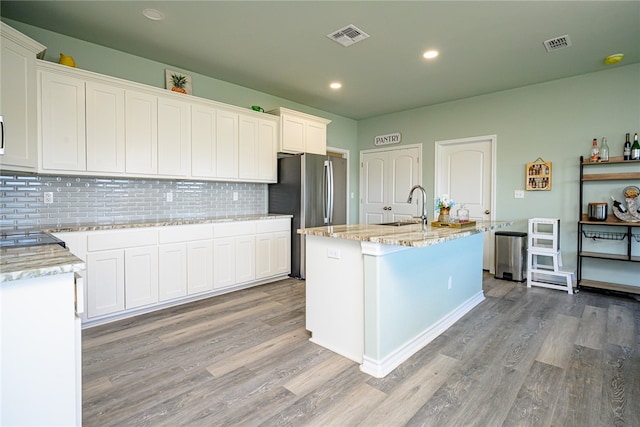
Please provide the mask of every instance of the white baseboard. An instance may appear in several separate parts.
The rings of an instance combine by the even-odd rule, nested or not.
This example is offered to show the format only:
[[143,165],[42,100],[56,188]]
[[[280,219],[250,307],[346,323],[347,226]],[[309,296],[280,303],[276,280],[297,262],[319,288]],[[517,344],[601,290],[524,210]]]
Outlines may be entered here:
[[485,299],[483,291],[480,291],[448,314],[436,323],[390,354],[382,359],[377,360],[364,355],[362,364],[360,367],[361,371],[377,378],[382,378],[392,371],[402,363],[408,359],[441,334],[481,302]]

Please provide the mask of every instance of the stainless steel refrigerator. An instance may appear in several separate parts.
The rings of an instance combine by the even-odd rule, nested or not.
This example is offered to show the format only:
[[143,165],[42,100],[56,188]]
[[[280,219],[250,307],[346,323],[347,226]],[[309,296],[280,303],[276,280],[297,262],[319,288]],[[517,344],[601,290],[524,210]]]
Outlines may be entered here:
[[269,184],[269,213],[289,214],[293,215],[293,220],[291,234],[291,276],[305,278],[305,249],[304,238],[297,233],[297,229],[328,225],[346,224],[347,214],[346,210],[347,196],[347,166],[346,159],[307,153],[278,159],[278,184]]

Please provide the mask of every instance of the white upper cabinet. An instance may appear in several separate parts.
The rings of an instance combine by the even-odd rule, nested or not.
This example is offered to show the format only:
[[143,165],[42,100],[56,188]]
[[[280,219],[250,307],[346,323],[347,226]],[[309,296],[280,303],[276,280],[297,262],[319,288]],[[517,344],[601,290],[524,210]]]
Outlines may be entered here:
[[279,108],[269,113],[279,115],[281,119],[281,130],[280,145],[277,151],[288,153],[301,153],[326,154],[326,131],[327,125],[332,121],[285,108]]
[[154,175],[158,172],[157,164],[158,154],[158,118],[157,114],[158,106],[157,97],[149,94],[126,90],[125,95],[125,135],[126,157],[126,173]]
[[0,115],[3,119],[3,126],[4,132],[1,136],[0,146],[4,149],[4,153],[0,155],[0,168],[18,171],[25,171],[32,172],[36,170],[38,161],[37,150],[37,104],[35,56],[45,50],[44,46],[25,36],[4,23],[0,22],[0,33],[1,37],[0,46]]
[[239,178],[244,179],[265,182],[277,182],[277,136],[278,126],[277,122],[251,117],[240,115],[239,122]]
[[238,114],[236,113],[218,110],[216,116],[216,176],[220,178],[238,178]]
[[117,172],[121,173],[125,171],[125,135],[124,130],[125,116],[124,89],[89,81],[86,84],[86,143],[87,171],[96,172]]
[[188,103],[166,98],[160,97],[158,99],[158,173],[162,175],[177,176],[184,176],[188,175],[190,130],[191,126],[190,121],[190,106]]
[[193,104],[191,110],[191,176],[207,178],[216,176],[216,110],[208,106],[197,104]]
[[41,79],[41,104],[40,108],[42,151],[42,168],[46,170],[71,171],[86,171],[85,103],[85,80],[61,74],[47,73],[40,73]]

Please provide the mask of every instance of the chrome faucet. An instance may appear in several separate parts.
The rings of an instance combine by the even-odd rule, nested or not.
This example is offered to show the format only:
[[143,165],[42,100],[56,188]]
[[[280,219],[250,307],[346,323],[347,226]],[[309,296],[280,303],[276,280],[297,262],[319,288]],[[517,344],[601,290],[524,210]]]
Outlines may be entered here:
[[420,185],[414,185],[411,189],[406,203],[412,203],[412,199],[413,193],[418,188],[422,193],[422,215],[418,218],[422,218],[423,230],[426,228],[427,222],[427,194],[425,189]]

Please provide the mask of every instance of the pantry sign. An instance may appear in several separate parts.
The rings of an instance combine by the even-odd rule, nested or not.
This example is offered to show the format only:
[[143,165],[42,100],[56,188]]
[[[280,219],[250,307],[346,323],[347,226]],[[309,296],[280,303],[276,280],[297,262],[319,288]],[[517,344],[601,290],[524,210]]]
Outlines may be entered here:
[[383,145],[397,144],[401,142],[401,135],[399,132],[395,132],[397,133],[393,133],[384,135],[375,136],[374,139],[374,145],[378,146]]

